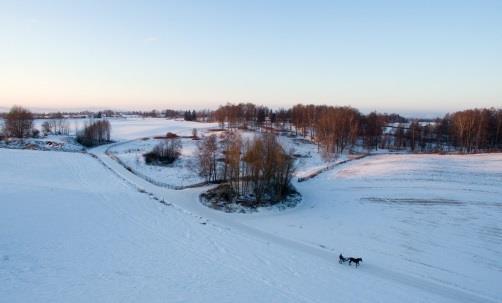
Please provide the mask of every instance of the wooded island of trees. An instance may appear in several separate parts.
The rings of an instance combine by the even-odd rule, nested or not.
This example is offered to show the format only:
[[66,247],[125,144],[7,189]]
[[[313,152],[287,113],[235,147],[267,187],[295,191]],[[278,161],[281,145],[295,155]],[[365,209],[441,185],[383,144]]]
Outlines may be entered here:
[[273,133],[257,134],[253,139],[244,141],[238,132],[228,132],[222,133],[219,144],[216,134],[204,137],[200,143],[198,153],[200,174],[205,177],[207,182],[222,182],[228,185],[215,189],[220,194],[216,199],[229,201],[240,200],[244,204],[252,202],[253,206],[272,204],[282,200],[291,194],[296,193],[291,184],[292,175],[294,171],[294,157],[291,150],[286,152]]

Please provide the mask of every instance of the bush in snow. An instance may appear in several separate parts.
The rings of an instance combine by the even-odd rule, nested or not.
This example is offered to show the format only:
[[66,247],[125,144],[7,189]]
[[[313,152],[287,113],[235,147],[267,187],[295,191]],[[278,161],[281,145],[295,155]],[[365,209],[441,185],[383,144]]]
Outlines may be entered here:
[[153,150],[143,155],[147,164],[169,164],[174,162],[179,157],[181,152],[182,146],[180,139],[174,138],[176,139],[167,139],[163,140],[153,148]]
[[110,140],[111,126],[109,120],[99,120],[93,121],[86,122],[83,129],[78,131],[77,134],[76,140],[81,144],[88,147],[94,146],[106,143],[111,141]]

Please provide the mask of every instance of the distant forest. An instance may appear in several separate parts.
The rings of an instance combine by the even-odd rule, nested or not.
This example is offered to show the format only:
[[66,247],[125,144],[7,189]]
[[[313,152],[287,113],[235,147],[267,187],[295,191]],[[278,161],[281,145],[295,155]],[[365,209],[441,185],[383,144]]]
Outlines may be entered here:
[[[257,129],[273,132],[284,132],[301,136],[315,143],[326,156],[335,156],[345,151],[360,148],[375,150],[382,148],[394,150],[408,150],[414,152],[461,152],[470,153],[498,151],[502,150],[502,109],[488,108],[472,109],[450,113],[441,118],[424,120],[404,118],[398,114],[389,114],[374,112],[365,115],[355,108],[346,106],[308,105],[299,104],[287,109],[274,110],[264,106],[258,106],[251,103],[229,104],[221,106],[216,110],[156,110],[145,112],[139,111],[117,112],[111,110],[101,111],[96,113],[87,111],[76,113],[32,113],[20,107],[15,107],[8,113],[0,114],[3,119],[2,136],[26,137],[38,131],[31,132],[32,120],[37,119],[59,120],[63,117],[70,118],[94,118],[119,117],[126,115],[135,115],[143,117],[159,117],[184,119],[188,121],[211,122],[218,122],[221,128],[235,129],[239,128]],[[51,132],[51,128],[45,126],[44,133]],[[54,127],[54,132],[62,133],[61,129]]]

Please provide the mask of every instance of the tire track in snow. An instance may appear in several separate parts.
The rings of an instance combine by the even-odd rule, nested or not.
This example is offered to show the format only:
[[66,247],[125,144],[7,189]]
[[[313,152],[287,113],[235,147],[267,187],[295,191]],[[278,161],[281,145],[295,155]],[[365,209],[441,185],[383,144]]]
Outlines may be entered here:
[[[262,240],[269,244],[275,244],[299,252],[322,259],[335,266],[338,266],[337,254],[327,250],[265,232],[261,230],[239,223],[233,220],[210,211],[205,211],[200,208],[181,206],[173,201],[167,203],[174,206],[186,214],[190,214],[196,218],[206,217],[230,229]],[[467,290],[433,282],[414,276],[390,270],[371,264],[366,264],[358,269],[358,273],[391,281],[450,299],[454,301],[487,303],[496,302],[494,299],[478,295]],[[106,150],[113,146],[101,146],[88,151],[106,167],[121,179],[138,189],[141,189],[164,199],[172,190],[160,187],[145,180],[127,170],[121,165],[106,155]]]

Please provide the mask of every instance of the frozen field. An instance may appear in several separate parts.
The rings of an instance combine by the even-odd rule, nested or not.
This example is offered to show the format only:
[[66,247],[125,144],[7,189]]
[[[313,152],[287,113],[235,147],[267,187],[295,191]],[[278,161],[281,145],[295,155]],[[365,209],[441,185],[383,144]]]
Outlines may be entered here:
[[[155,186],[132,174],[105,154],[107,145],[90,150],[98,159],[83,154],[0,149],[0,285],[0,302],[344,302],[501,302],[502,296],[498,287],[502,278],[502,154],[457,156],[417,155],[378,155],[344,164],[305,182],[294,184],[305,198],[298,207],[284,211],[269,210],[251,214],[227,214],[206,208],[198,202],[198,195],[207,188],[172,190]],[[170,131],[188,135],[193,127],[190,123],[161,119],[139,120],[115,126],[117,138],[125,140],[156,135]],[[340,251],[345,255],[362,256],[364,261],[358,269],[337,263]],[[303,159],[300,172],[324,165],[318,154]],[[316,152],[315,146],[298,145],[292,141],[283,144],[297,145],[298,153]],[[202,129],[212,126],[196,123]]]

